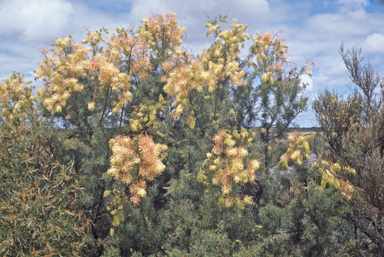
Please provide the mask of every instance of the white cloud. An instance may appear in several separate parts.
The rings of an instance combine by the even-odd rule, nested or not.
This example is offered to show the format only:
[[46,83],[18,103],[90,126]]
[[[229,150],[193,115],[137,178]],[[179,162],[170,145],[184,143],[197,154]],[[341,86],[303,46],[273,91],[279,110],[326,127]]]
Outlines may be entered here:
[[323,40],[330,41],[328,40],[339,39],[346,37],[364,35],[367,29],[372,29],[369,27],[367,28],[367,19],[369,18],[367,14],[364,10],[359,10],[351,12],[345,13],[346,12],[333,13],[327,13],[314,15],[308,22],[308,28],[311,28],[314,33],[313,34],[317,35],[316,38],[323,37]]
[[300,76],[301,82],[306,84],[306,89],[305,93],[309,93],[313,91],[314,87],[313,89],[313,81],[312,77],[308,76],[310,75],[304,74]]
[[[363,47],[363,54],[373,52],[378,53],[374,56],[367,56],[367,60],[373,61],[373,65],[383,63],[384,43],[384,29],[382,25],[384,21],[384,14],[379,12],[370,13],[365,11],[363,7],[368,3],[365,1],[354,1],[354,8],[341,8],[327,12],[309,16],[302,21],[303,24],[289,26],[286,30],[287,44],[294,61],[300,63],[304,63],[306,58],[312,58],[317,64],[312,79],[313,87],[307,93],[314,93],[327,87],[345,92],[349,90],[345,85],[352,85],[341,57],[338,51],[342,42],[347,49]],[[343,2],[338,3],[343,4]]]
[[9,77],[13,71],[19,72],[32,71],[36,69],[40,56],[39,50],[34,48],[34,44],[25,44],[8,40],[2,40],[0,47],[0,81],[4,78]]
[[132,2],[132,9],[130,14],[138,21],[144,17],[148,17],[152,12],[159,13],[174,12],[178,15],[181,26],[185,26],[187,28],[187,32],[192,41],[204,37],[205,33],[201,33],[204,29],[204,25],[207,21],[207,16],[214,18],[220,14],[224,15],[229,14],[229,19],[236,18],[245,24],[253,23],[261,20],[269,16],[271,12],[267,0],[240,0],[235,3],[230,0],[215,1],[197,0],[185,0],[181,5],[179,0],[169,0],[165,2],[161,0],[136,0]]
[[340,55],[334,55],[336,56],[323,57],[321,61],[322,61],[322,65],[319,65],[318,72],[313,78],[313,82],[315,86],[315,91],[322,89],[326,87],[332,88],[336,87],[350,83],[350,80],[347,74],[347,71]]
[[384,53],[384,35],[380,33],[373,33],[366,37],[366,38],[362,46],[362,49],[367,53]]
[[52,37],[52,34],[56,34],[57,31],[61,31],[63,28],[69,21],[74,12],[72,4],[63,0],[52,0],[48,1],[42,0],[21,0],[17,1],[5,0],[0,3],[0,15],[1,19],[0,34],[6,35],[24,41],[48,39]]
[[256,29],[254,25],[262,23],[265,20],[272,18],[272,13],[267,0],[238,0],[236,3],[231,0],[184,0],[181,5],[179,0],[133,0],[132,2],[129,18],[133,23],[138,24],[140,20],[151,15],[151,12],[163,14],[167,13],[177,13],[180,26],[186,27],[188,39],[183,41],[191,49],[194,54],[200,54],[202,47],[208,47],[213,41],[212,37],[208,38],[205,37],[206,29],[204,26],[208,20],[207,16],[213,19],[219,15],[228,15],[228,28],[234,17],[241,23],[250,25],[249,33],[254,33]]
[[338,3],[342,6],[341,8],[342,10],[359,9],[364,7],[368,5],[369,3],[369,1],[367,0],[338,0]]

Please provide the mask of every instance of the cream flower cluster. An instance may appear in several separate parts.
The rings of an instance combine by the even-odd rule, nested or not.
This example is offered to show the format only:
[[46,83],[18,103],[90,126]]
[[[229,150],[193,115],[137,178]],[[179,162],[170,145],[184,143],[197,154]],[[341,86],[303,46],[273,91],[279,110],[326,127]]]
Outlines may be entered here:
[[[217,88],[220,80],[228,78],[232,85],[244,85],[245,81],[243,79],[245,72],[239,65],[237,61],[239,54],[239,44],[243,44],[245,39],[249,39],[249,35],[245,31],[248,26],[237,24],[235,20],[232,29],[221,32],[216,39],[217,44],[211,47],[208,51],[204,49],[198,58],[190,60],[187,59],[164,76],[163,79],[166,83],[163,90],[173,97],[176,97],[174,118],[178,118],[183,110],[187,109],[188,101],[184,100],[188,98],[189,91],[194,90],[202,93],[205,87],[209,93],[213,93]],[[210,33],[220,29],[219,25],[206,24]],[[168,62],[165,66],[170,71]]]
[[139,200],[146,195],[146,184],[145,180],[152,180],[163,172],[166,166],[161,162],[166,156],[165,152],[167,149],[167,145],[155,144],[151,136],[145,135],[140,135],[132,139],[126,136],[118,136],[113,140],[111,140],[110,144],[113,154],[110,160],[111,162],[111,167],[106,173],[115,177],[115,178],[123,181],[126,185],[130,185],[131,201],[136,204],[141,201]]
[[[61,112],[63,107],[67,105],[67,99],[71,97],[73,93],[84,89],[84,83],[90,84],[94,89],[94,97],[88,104],[88,109],[92,112],[95,108],[96,97],[105,97],[105,92],[110,89],[118,93],[118,101],[114,103],[113,112],[116,113],[133,98],[130,90],[132,80],[144,79],[154,70],[150,59],[155,56],[163,62],[166,58],[165,53],[159,53],[158,49],[165,49],[165,43],[171,52],[177,52],[181,44],[185,29],[178,26],[176,14],[166,14],[164,15],[155,15],[142,21],[144,25],[137,30],[131,29],[117,29],[117,34],[112,35],[107,42],[102,36],[102,30],[94,32],[88,32],[86,39],[82,41],[83,45],[88,43],[91,47],[73,43],[71,36],[57,39],[54,45],[57,49],[50,51],[46,49],[42,50],[42,59],[37,72],[37,77],[44,81],[46,87],[39,90],[38,95],[48,110],[54,112]],[[105,50],[100,45],[102,41],[107,46]]]
[[297,132],[295,131],[288,137],[289,143],[289,147],[286,153],[281,156],[280,161],[277,166],[278,167],[284,166],[287,170],[289,168],[288,163],[290,160],[295,163],[299,165],[303,165],[303,160],[309,160],[310,150],[307,140],[314,136],[312,135],[304,136],[299,136]]
[[21,122],[27,118],[27,110],[31,110],[36,107],[34,107],[34,103],[38,100],[33,96],[32,92],[32,88],[24,86],[25,82],[23,80],[23,75],[19,74],[13,74],[10,78],[4,79],[4,82],[0,82],[0,100],[1,114],[2,118],[7,120],[7,122],[11,122],[14,118],[18,117]]
[[344,179],[338,179],[339,175],[349,173],[354,174],[357,172],[352,168],[347,166],[343,166],[338,163],[331,163],[327,161],[323,160],[318,160],[313,164],[312,168],[317,170],[322,174],[321,185],[318,187],[322,192],[328,184],[333,186],[337,189],[341,191],[342,195],[347,199],[351,199],[351,196],[354,191],[354,187],[347,181],[342,180]]
[[[333,186],[337,189],[349,200],[354,190],[353,186],[347,181],[338,178],[340,174],[345,174],[350,173],[354,174],[355,170],[347,166],[343,166],[338,163],[331,163],[327,161],[323,160],[318,160],[311,165],[311,169],[319,171],[321,175],[321,183],[318,188],[322,191],[328,184]],[[300,136],[296,131],[288,137],[289,141],[289,147],[286,153],[282,155],[278,164],[275,168],[281,168],[283,167],[288,170],[289,169],[288,162],[291,161],[299,165],[303,165],[303,160],[309,160],[309,156],[310,152],[308,141],[314,135]]]
[[245,196],[241,198],[237,193],[233,191],[235,184],[244,185],[245,183],[255,181],[256,177],[256,172],[259,168],[260,165],[258,160],[246,158],[249,153],[246,148],[251,145],[254,135],[254,133],[251,137],[246,129],[242,128],[240,133],[235,130],[231,135],[224,130],[219,131],[217,135],[214,138],[214,146],[211,152],[207,154],[207,158],[203,166],[198,175],[197,181],[208,184],[219,185],[221,186],[222,200],[226,207],[231,207],[235,202],[239,207],[243,207],[246,204],[252,204],[253,202],[251,196]]

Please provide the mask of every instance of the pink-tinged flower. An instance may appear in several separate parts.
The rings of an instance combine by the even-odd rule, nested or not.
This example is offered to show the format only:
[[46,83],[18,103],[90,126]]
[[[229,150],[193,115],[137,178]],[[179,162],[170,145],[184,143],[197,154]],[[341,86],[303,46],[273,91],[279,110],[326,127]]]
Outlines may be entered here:
[[272,34],[271,34],[268,32],[263,34],[261,39],[262,41],[270,43],[271,42],[273,38]]

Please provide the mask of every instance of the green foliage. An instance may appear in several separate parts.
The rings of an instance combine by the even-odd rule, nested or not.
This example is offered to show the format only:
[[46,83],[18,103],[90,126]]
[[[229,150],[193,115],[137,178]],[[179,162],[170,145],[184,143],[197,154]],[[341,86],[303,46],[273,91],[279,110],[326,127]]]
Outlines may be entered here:
[[351,228],[347,222],[342,219],[343,215],[348,209],[343,196],[335,187],[328,187],[323,190],[319,190],[319,186],[321,181],[321,174],[315,170],[311,168],[311,164],[306,160],[300,165],[290,165],[290,169],[281,171],[275,170],[274,175],[266,184],[268,201],[265,207],[261,209],[262,233],[268,235],[280,235],[281,237],[269,244],[263,249],[265,253],[271,253],[281,256],[327,256],[331,253],[336,255],[340,255],[340,248],[347,243],[351,236]]

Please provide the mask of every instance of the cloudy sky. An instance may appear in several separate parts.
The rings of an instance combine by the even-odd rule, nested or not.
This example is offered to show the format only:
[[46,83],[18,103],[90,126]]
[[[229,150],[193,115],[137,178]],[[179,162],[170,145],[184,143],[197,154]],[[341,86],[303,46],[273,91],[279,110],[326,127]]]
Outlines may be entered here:
[[[128,27],[153,13],[175,12],[178,16],[181,25],[187,28],[188,39],[182,40],[197,55],[202,47],[211,45],[212,38],[206,38],[204,25],[207,21],[207,16],[213,18],[220,14],[229,14],[228,21],[234,18],[249,26],[248,32],[253,34],[257,31],[276,33],[281,29],[285,32],[280,36],[286,38],[291,59],[299,66],[305,63],[305,59],[313,59],[317,65],[311,78],[304,75],[303,79],[311,85],[306,92],[311,98],[326,87],[342,92],[348,92],[350,83],[338,51],[342,41],[347,48],[361,47],[366,57],[380,73],[384,68],[384,0],[314,0],[308,1],[292,0],[125,0],[0,0],[0,78],[9,77],[13,70],[25,74],[26,78],[32,80],[40,55],[39,49],[53,43],[57,37],[65,37],[71,34],[77,43],[85,38],[87,30],[97,30],[104,26],[112,32],[117,28]],[[310,127],[317,124],[310,108],[306,113],[301,114],[296,121],[301,126]]]

